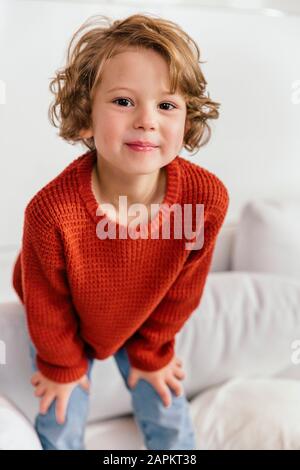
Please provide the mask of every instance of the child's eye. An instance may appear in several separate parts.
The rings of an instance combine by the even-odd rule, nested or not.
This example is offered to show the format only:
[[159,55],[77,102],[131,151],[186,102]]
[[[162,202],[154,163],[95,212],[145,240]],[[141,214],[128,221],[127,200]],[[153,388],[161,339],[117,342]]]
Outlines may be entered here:
[[[118,102],[122,102],[120,101],[124,102],[129,101],[128,99],[124,98],[117,98],[119,99],[115,99],[113,102],[113,103]],[[170,106],[173,106],[174,109],[175,107],[172,103],[164,102],[160,104],[166,104]],[[126,107],[128,106],[124,106],[122,107]]]
[[172,106],[173,106],[174,110],[176,108],[173,104],[166,102],[160,104],[166,104]]
[[118,102],[122,102],[126,101],[129,102],[129,100],[125,98],[119,98],[114,100],[113,99],[113,103]]

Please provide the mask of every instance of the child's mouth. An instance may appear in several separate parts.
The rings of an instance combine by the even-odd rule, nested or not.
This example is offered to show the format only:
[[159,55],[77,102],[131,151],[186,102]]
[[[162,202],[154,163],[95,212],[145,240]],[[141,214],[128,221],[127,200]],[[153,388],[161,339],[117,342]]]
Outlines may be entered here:
[[152,151],[157,149],[159,147],[149,146],[144,146],[133,144],[126,144],[128,147],[135,151]]

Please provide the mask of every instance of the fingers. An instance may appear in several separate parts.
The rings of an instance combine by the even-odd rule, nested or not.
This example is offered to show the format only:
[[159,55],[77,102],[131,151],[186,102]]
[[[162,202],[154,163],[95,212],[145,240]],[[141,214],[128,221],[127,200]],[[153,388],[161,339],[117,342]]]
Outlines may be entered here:
[[31,380],[32,381],[30,381],[33,386],[36,386],[40,381],[40,373],[38,372],[36,372],[32,375]]
[[85,391],[89,392],[90,390],[90,383],[88,377],[85,375],[81,381],[80,380],[79,384]]
[[46,389],[42,384],[40,384],[36,386],[35,392],[35,396],[40,397],[38,396],[42,396],[45,393]]
[[129,388],[134,388],[137,383],[139,379],[139,375],[136,369],[132,367],[131,366],[127,381]]
[[[64,395],[56,397],[56,408],[55,411],[56,415],[56,419],[59,424],[63,424],[65,421],[66,412],[69,398],[69,394],[64,394]],[[42,414],[46,414],[51,404],[55,398],[54,394],[45,394],[41,400],[40,405],[40,413]]]
[[173,373],[178,379],[182,379],[181,380],[185,378],[185,373],[182,367],[182,363],[181,359],[177,358],[175,360],[175,365],[173,371]]
[[156,389],[161,398],[163,403],[165,407],[169,407],[170,406],[172,402],[172,398],[171,393],[168,387],[164,382],[161,382],[156,385],[155,386]]
[[171,377],[167,379],[168,386],[169,385],[177,396],[179,396],[183,395],[183,388],[181,383],[174,377]]
[[40,413],[42,414],[46,414],[48,410],[48,409],[55,397],[54,395],[50,393],[46,393],[42,398],[40,402]]
[[184,373],[183,369],[179,368],[176,368],[174,371],[174,375],[179,379],[183,380],[185,377],[185,371]]
[[65,420],[66,412],[69,398],[69,394],[64,394],[62,395],[57,397],[56,404],[56,419],[59,424],[63,424]]

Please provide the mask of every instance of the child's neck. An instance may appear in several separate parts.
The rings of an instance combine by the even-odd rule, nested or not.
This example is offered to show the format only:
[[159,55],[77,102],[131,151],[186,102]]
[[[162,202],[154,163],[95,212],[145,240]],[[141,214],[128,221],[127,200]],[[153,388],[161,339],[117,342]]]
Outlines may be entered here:
[[[130,205],[136,203],[144,204],[147,208],[148,212],[148,217],[151,213],[151,204],[159,204],[163,201],[166,191],[167,181],[166,168],[164,167],[158,170],[155,174],[147,175],[122,175],[113,168],[98,158],[92,172],[92,185],[94,194],[99,204],[108,203],[114,206],[117,214],[120,212],[119,201],[119,196],[127,196],[126,202],[128,210]],[[124,214],[120,216],[125,217]]]

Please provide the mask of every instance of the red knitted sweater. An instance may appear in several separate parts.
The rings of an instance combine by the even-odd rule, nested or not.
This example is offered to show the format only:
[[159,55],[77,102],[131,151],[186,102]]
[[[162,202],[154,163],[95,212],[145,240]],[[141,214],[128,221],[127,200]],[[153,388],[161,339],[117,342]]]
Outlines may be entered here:
[[[25,308],[26,318],[30,336],[36,347],[38,368],[47,377],[58,382],[69,382],[79,379],[87,370],[87,356],[103,360],[114,354],[121,346],[125,346],[131,365],[142,370],[152,371],[160,369],[172,359],[174,352],[175,336],[200,302],[211,261],[217,235],[225,217],[229,202],[228,191],[219,178],[207,170],[177,155],[175,159],[167,165],[167,188],[163,203],[169,207],[173,204],[193,204],[193,229],[195,229],[195,204],[204,204],[204,243],[201,249],[186,249],[187,238],[174,238],[174,228],[171,223],[171,236],[167,238],[149,236],[145,238],[118,237],[102,239],[97,236],[96,228],[99,221],[108,221],[105,214],[97,212],[98,204],[92,191],[91,180],[92,169],[96,159],[96,151],[89,151],[73,161],[30,200],[25,210],[21,250],[15,262],[12,280],[13,286]],[[144,229],[161,228],[164,211],[159,211],[149,223],[140,224],[142,234]],[[111,225],[120,228],[118,223],[110,220]]]

